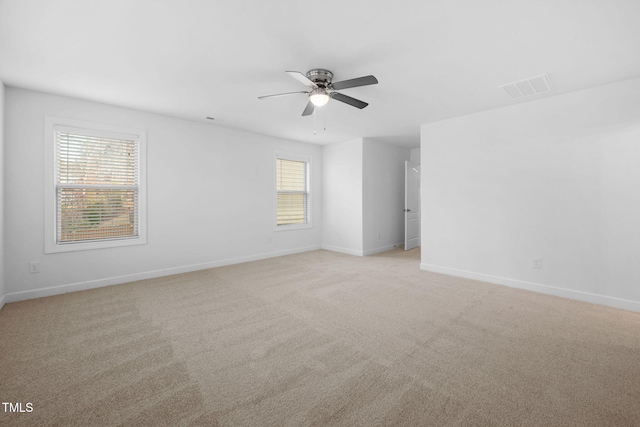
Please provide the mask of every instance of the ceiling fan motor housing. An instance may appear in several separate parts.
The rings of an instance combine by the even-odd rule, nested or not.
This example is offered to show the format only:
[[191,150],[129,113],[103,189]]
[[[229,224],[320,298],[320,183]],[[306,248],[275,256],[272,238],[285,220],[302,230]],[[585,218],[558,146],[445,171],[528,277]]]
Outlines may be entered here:
[[319,86],[326,87],[330,85],[334,74],[330,71],[325,69],[312,69],[306,73],[306,77],[310,80],[315,83]]

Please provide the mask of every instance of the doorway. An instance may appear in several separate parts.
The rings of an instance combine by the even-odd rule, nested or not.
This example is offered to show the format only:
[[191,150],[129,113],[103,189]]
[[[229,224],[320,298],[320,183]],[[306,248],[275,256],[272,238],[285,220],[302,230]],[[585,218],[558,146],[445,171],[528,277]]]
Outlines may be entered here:
[[404,247],[406,251],[421,246],[421,226],[420,203],[420,162],[405,161],[405,206],[404,210],[405,224],[405,242]]

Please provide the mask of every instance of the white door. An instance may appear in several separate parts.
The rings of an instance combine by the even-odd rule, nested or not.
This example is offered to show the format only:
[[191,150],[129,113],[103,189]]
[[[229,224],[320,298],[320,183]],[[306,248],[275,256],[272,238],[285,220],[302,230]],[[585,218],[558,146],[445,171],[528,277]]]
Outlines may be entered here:
[[420,162],[405,161],[405,207],[404,211],[405,217],[405,251],[420,246],[420,219]]

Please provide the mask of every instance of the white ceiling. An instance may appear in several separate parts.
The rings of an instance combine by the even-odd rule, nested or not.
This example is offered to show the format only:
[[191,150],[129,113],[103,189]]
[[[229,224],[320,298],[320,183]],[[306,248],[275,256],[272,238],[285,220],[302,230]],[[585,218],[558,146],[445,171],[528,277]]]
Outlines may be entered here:
[[[419,128],[421,124],[640,76],[640,1],[606,0],[424,0],[420,1],[334,0],[307,2],[296,0],[259,1],[255,0],[0,0],[0,78],[5,84],[112,104],[295,140],[323,144],[359,137],[370,137],[408,147],[419,147]],[[341,92],[370,103],[363,111],[333,100],[316,116],[316,136],[313,117],[300,117],[306,103],[305,94],[259,101],[258,96],[306,89],[284,72],[288,70],[307,71],[312,68],[326,68],[334,72],[334,82],[372,74],[380,80],[378,85],[347,89]],[[497,86],[547,72],[554,90],[550,93],[511,101]],[[205,116],[215,117],[215,122],[206,121]]]

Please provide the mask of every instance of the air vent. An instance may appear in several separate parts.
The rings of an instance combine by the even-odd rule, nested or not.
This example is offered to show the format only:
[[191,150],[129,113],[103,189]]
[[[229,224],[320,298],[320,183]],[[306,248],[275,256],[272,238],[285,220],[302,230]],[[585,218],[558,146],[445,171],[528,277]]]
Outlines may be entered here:
[[551,90],[550,82],[547,75],[543,74],[544,75],[537,76],[530,78],[499,86],[511,99],[515,99],[534,95],[547,92]]

